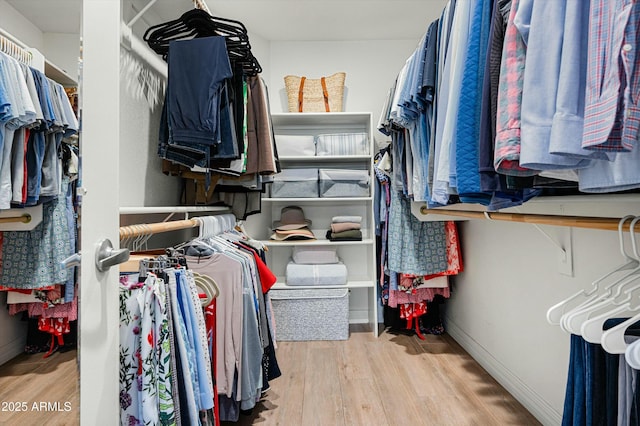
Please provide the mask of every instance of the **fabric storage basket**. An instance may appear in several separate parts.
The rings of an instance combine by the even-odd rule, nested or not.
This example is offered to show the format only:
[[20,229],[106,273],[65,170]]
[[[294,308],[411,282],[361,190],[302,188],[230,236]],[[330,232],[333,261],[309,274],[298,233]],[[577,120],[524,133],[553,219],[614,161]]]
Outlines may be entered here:
[[321,134],[316,137],[316,149],[317,155],[369,155],[369,142],[367,133],[339,133],[335,134]]
[[284,290],[272,289],[269,293],[272,303],[275,319],[276,341],[341,340],[347,340],[349,336],[349,289],[290,289]]
[[347,268],[343,263],[327,264],[299,264],[292,262],[288,262],[286,269],[286,284],[293,286],[305,286],[338,285],[345,285],[347,282]]
[[302,246],[295,246],[293,250],[292,258],[295,263],[300,264],[332,264],[340,262],[335,247],[319,246],[310,246],[306,247]]
[[324,169],[319,169],[319,179],[320,197],[365,197],[369,196],[369,176],[366,170],[325,169]]
[[315,139],[313,135],[275,135],[275,139],[278,153],[279,156],[313,156],[316,154]]
[[271,197],[276,198],[318,198],[318,168],[292,168],[290,169],[284,169],[279,173],[274,176],[274,180],[271,186]]

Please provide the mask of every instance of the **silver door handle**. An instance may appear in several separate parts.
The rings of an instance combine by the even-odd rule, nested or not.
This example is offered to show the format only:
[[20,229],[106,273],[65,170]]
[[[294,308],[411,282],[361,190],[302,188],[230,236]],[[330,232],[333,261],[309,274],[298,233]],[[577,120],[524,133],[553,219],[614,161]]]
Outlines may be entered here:
[[103,239],[98,242],[95,257],[96,268],[101,272],[107,271],[110,267],[127,261],[130,256],[130,250],[126,248],[120,249],[114,249],[110,239]]

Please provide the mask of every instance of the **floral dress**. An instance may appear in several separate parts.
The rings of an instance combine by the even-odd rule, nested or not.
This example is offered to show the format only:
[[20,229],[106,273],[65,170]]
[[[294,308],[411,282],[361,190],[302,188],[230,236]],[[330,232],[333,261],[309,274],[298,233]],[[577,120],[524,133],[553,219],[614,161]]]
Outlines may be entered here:
[[176,425],[173,395],[172,374],[170,350],[169,327],[164,281],[150,274],[144,284],[132,283],[125,277],[121,277],[120,296],[120,425]]

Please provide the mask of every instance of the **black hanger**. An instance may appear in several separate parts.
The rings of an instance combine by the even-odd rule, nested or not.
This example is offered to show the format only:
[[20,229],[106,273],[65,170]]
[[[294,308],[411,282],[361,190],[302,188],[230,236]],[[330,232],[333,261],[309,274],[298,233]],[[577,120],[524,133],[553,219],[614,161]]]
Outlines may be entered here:
[[144,33],[143,38],[152,49],[166,60],[168,55],[169,46],[172,41],[214,36],[220,36],[225,38],[228,54],[232,66],[238,64],[245,74],[253,75],[262,72],[262,68],[252,53],[246,28],[240,21],[212,16],[200,9],[193,9],[184,13],[177,19],[149,27]]

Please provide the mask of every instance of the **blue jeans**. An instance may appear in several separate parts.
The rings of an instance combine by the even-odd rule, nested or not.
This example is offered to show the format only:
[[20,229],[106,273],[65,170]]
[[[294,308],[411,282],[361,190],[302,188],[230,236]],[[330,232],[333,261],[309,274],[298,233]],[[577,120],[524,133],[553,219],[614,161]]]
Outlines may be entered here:
[[585,378],[584,374],[585,360],[584,340],[581,336],[571,335],[570,358],[567,381],[562,422],[562,426],[586,425],[585,392]]

